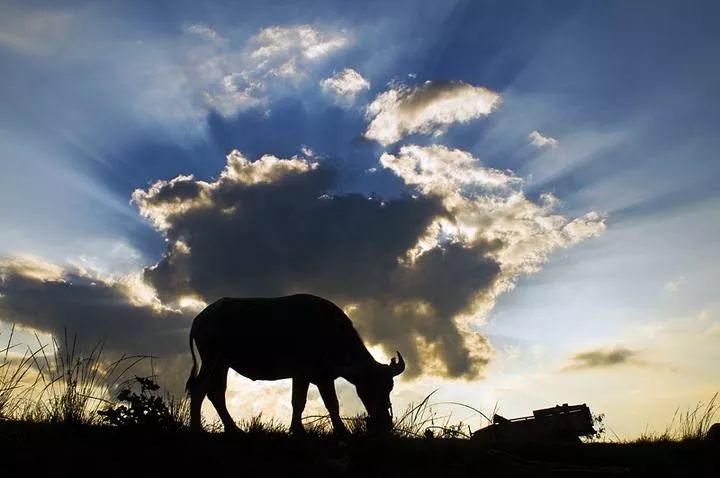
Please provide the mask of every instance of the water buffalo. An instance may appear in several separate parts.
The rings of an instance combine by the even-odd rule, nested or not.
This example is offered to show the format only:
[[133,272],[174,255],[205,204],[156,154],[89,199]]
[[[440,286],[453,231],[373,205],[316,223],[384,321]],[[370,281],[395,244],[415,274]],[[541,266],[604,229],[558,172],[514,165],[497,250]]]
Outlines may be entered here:
[[[226,431],[237,431],[236,426],[226,407],[225,396],[227,375],[229,367],[252,380],[265,380],[292,379],[292,408],[291,433],[304,433],[301,418],[306,402],[309,383],[316,385],[330,415],[334,431],[339,434],[348,433],[339,415],[339,407],[334,384],[336,378],[341,377],[353,384],[368,414],[367,425],[370,431],[389,431],[392,425],[391,407],[389,395],[393,387],[393,378],[404,371],[405,363],[399,352],[397,361],[393,358],[389,364],[378,363],[366,348],[347,315],[338,306],[327,300],[313,295],[301,294],[274,298],[223,298],[209,305],[194,319],[190,332],[190,346],[193,362],[192,370],[186,386],[191,402],[191,429],[201,429],[201,405],[206,394],[217,411]],[[193,340],[201,358],[201,366],[198,374]]]

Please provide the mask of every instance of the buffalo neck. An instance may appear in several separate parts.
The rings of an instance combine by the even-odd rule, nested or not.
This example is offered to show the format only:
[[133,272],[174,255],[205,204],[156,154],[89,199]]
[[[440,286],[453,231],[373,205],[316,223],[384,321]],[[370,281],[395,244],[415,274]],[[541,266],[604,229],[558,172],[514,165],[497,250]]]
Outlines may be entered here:
[[358,381],[362,380],[362,377],[366,377],[371,374],[373,370],[380,368],[381,364],[375,360],[368,350],[363,346],[361,350],[356,351],[349,366],[344,369],[340,376],[352,384],[356,386]]

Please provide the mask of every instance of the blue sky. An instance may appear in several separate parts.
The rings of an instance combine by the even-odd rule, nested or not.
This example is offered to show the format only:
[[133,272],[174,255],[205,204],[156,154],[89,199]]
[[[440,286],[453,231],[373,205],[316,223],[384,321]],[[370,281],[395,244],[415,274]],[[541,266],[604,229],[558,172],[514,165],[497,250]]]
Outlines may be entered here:
[[[659,396],[656,409],[617,430],[634,434],[647,423],[663,423],[677,406],[693,403],[717,388],[718,303],[715,292],[720,234],[718,135],[720,34],[714,24],[720,6],[708,0],[685,5],[670,1],[408,2],[103,2],[4,2],[0,9],[0,202],[0,256],[31,255],[70,271],[81,265],[114,288],[122,276],[142,276],[166,303],[176,289],[164,290],[157,276],[142,271],[162,261],[174,239],[205,240],[190,220],[164,229],[151,219],[166,204],[130,202],[133,191],[185,174],[209,183],[219,180],[229,152],[236,149],[251,162],[265,155],[317,164],[334,175],[322,192],[337,199],[355,193],[400,203],[406,194],[442,198],[460,232],[449,230],[433,248],[459,243],[466,249],[501,236],[462,237],[462,231],[487,224],[461,218],[470,204],[447,206],[453,201],[476,201],[521,191],[532,218],[544,218],[543,193],[553,193],[553,212],[566,220],[539,243],[499,252],[483,248],[502,268],[490,286],[466,270],[481,292],[504,283],[487,302],[475,306],[471,329],[487,338],[494,352],[482,374],[458,384],[458,377],[444,377],[443,393],[504,404],[509,415],[572,399],[538,391],[555,388],[586,402],[585,381],[595,377],[595,407],[620,417],[644,396]],[[368,133],[374,117],[368,106],[393,90],[403,98],[436,93],[459,99],[449,121],[410,128],[388,144]],[[509,189],[501,193],[462,179],[467,173],[434,144],[471,156],[480,175],[500,171]],[[558,372],[582,352],[620,349],[631,351],[625,362],[598,367],[583,363],[571,372]],[[413,146],[447,168],[412,178],[400,161],[417,158],[402,147]],[[321,81],[341,74],[348,67],[366,81],[350,94],[323,88]],[[479,99],[483,90],[500,98],[487,113],[475,110],[464,120],[460,109]],[[565,225],[590,213],[592,230],[557,239]],[[396,337],[368,318],[367,330],[377,344]],[[514,215],[496,234],[529,234]],[[607,383],[637,382],[646,377],[643,390],[620,392]],[[193,285],[189,293],[206,303],[214,290]],[[689,378],[674,393],[666,395],[661,384]],[[224,252],[236,257],[255,253],[248,244]],[[421,380],[434,384],[433,364],[426,364]],[[695,341],[698,358],[688,359],[685,344]],[[374,248],[402,243],[400,232]],[[496,218],[508,211],[483,208]],[[278,183],[278,198],[290,190]],[[393,121],[401,122],[399,100]],[[430,116],[438,105],[427,99]],[[246,294],[240,281],[235,295]],[[432,304],[450,300],[440,294]],[[195,285],[203,274],[187,279]]]

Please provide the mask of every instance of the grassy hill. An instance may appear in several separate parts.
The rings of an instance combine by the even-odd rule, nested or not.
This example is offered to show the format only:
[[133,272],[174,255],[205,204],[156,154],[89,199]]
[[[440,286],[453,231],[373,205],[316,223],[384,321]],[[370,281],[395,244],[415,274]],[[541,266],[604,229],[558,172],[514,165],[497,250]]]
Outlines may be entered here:
[[[711,441],[703,438],[718,413],[718,396],[677,416],[678,420],[663,433],[647,435],[634,442],[515,445],[501,447],[469,438],[466,425],[447,423],[437,426],[427,397],[395,419],[393,436],[372,436],[365,433],[361,416],[347,419],[352,435],[342,440],[328,433],[326,418],[309,417],[307,437],[290,437],[282,425],[257,419],[239,424],[244,434],[217,434],[218,426],[210,427],[213,433],[195,433],[188,431],[187,401],[164,394],[153,377],[126,379],[129,369],[142,358],[128,357],[109,363],[102,360],[102,347],[74,356],[74,347],[64,347],[68,354],[61,354],[57,345],[48,356],[44,348],[18,356],[10,356],[11,341],[0,353],[0,470],[4,476],[98,477],[173,476],[224,477],[261,476],[265,477],[324,476],[389,477],[496,477],[514,476],[551,477],[559,476],[720,477],[720,440]],[[423,437],[430,427],[435,432]]]

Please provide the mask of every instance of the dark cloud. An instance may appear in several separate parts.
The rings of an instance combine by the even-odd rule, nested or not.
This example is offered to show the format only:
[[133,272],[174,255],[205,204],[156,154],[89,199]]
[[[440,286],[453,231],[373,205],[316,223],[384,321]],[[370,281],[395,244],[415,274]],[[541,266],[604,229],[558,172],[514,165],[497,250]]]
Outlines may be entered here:
[[[370,199],[358,194],[330,195],[336,184],[335,172],[323,167],[299,173],[285,174],[269,182],[250,183],[241,181],[221,180],[205,191],[209,204],[167,216],[168,249],[158,264],[145,270],[145,279],[155,287],[163,301],[171,301],[182,295],[198,296],[208,302],[223,296],[273,296],[305,291],[324,296],[351,310],[350,314],[368,343],[383,345],[389,351],[398,348],[411,360],[410,373],[419,373],[430,354],[444,365],[442,372],[452,376],[473,376],[481,369],[486,359],[468,349],[464,333],[454,321],[456,315],[469,307],[476,293],[489,287],[499,273],[499,265],[484,254],[491,249],[485,243],[469,247],[454,243],[425,253],[412,265],[399,261],[417,242],[434,219],[446,213],[439,198],[429,196],[413,197],[408,195],[388,200]],[[144,197],[142,207],[163,211],[181,201],[195,201],[199,196],[185,193],[193,188],[165,183],[151,196]]]
[[579,353],[573,356],[570,364],[565,367],[565,370],[573,370],[593,368],[608,367],[626,364],[641,364],[642,362],[637,359],[638,352],[624,347],[618,347],[609,349],[597,349]]
[[0,319],[61,337],[66,333],[77,334],[79,340],[86,347],[102,341],[107,352],[116,353],[150,354],[164,356],[187,353],[187,333],[191,317],[179,312],[134,303],[121,287],[75,274],[69,274],[61,279],[43,279],[26,275],[21,271],[4,269],[0,283]]
[[[498,263],[484,257],[482,247],[468,248],[455,244],[443,249],[434,249],[422,255],[412,267],[398,267],[389,271],[390,285],[383,290],[366,297],[350,297],[346,299],[358,303],[353,315],[362,334],[374,343],[382,343],[400,348],[414,366],[410,372],[419,373],[425,364],[430,365],[434,359],[439,359],[446,369],[440,371],[450,376],[475,376],[487,362],[488,346],[480,335],[482,350],[471,350],[466,341],[468,332],[460,329],[453,319],[460,313],[468,309],[478,290],[488,289],[499,273]],[[418,347],[417,339],[426,343],[425,347]]]
[[136,365],[130,373],[142,375],[157,374],[163,387],[175,394],[182,394],[190,365],[187,338],[193,314],[171,310],[156,303],[137,303],[138,298],[133,296],[133,284],[114,282],[66,271],[62,277],[43,277],[44,269],[35,270],[32,263],[12,264],[0,262],[0,320],[54,335],[61,353],[65,353],[65,348],[74,342],[76,353],[86,353],[102,341],[103,349],[102,359],[109,363],[123,355],[141,355],[149,358]]

